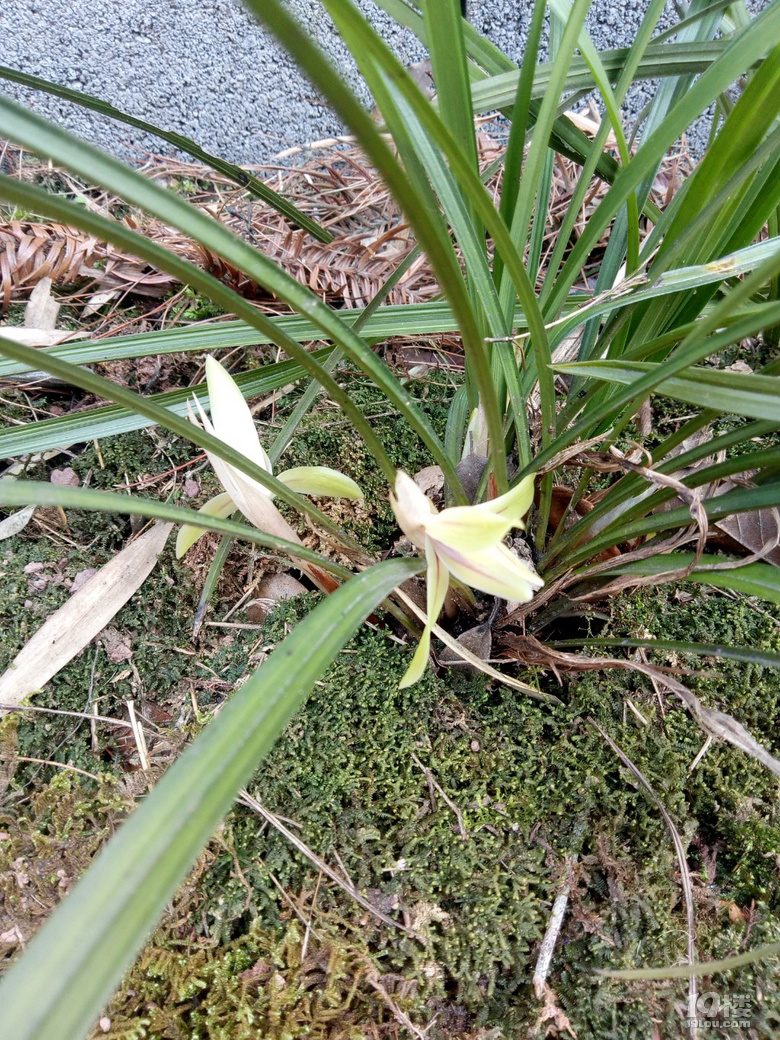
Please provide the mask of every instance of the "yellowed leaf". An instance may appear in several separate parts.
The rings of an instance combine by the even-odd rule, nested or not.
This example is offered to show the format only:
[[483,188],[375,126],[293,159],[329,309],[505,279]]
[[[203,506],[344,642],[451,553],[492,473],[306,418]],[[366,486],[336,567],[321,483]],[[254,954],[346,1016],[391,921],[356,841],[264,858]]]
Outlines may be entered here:
[[58,610],[52,614],[21,650],[0,679],[0,705],[16,706],[45,685],[101,631],[138,589],[152,570],[173,526],[169,523],[158,523],[121,551],[88,581]]

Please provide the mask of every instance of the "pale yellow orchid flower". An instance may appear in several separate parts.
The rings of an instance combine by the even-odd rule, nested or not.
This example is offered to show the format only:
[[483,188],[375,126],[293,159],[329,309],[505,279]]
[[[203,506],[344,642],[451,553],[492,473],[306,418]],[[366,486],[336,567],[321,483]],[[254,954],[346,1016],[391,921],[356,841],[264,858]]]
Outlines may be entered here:
[[425,553],[427,564],[427,622],[412,661],[400,684],[402,688],[412,685],[423,675],[429,657],[432,628],[443,606],[451,575],[465,584],[486,594],[517,602],[527,602],[545,582],[502,543],[511,528],[524,528],[522,518],[530,507],[533,497],[534,478],[531,474],[507,493],[491,501],[476,505],[453,507],[438,511],[430,500],[406,473],[398,471],[390,501],[400,527],[411,543]]
[[[268,472],[272,472],[271,463],[259,440],[251,412],[234,380],[218,361],[211,357],[206,358],[206,377],[209,396],[211,420],[196,397],[195,402],[201,424],[209,432]],[[206,454],[225,491],[205,504],[200,511],[206,515],[225,518],[237,509],[256,527],[266,533],[300,544],[298,536],[273,503],[273,493],[260,483],[211,453]],[[336,470],[325,467],[296,467],[278,475],[278,479],[296,492],[313,495],[359,499],[363,497],[360,488],[353,480]],[[177,537],[176,552],[180,558],[206,530],[187,523],[182,527]]]

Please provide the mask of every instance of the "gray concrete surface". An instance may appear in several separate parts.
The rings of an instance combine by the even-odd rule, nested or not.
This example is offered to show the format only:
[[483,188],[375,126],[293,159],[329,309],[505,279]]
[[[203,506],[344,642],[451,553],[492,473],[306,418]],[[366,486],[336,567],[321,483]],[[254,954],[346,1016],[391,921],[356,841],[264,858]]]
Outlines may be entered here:
[[[0,0],[0,63],[95,95],[145,120],[192,137],[204,147],[239,163],[265,163],[280,150],[345,132],[336,118],[291,60],[235,0]],[[0,81],[0,89],[69,129],[125,158],[143,159],[145,150],[168,155],[174,150],[158,140],[69,104]],[[515,60],[520,58],[531,7],[530,0],[469,0],[470,21]],[[587,23],[599,48],[628,44],[646,6],[646,0],[595,0]],[[314,32],[319,43],[369,106],[370,98],[346,50],[317,0],[289,0],[290,7]],[[356,0],[406,64],[420,60],[425,54],[413,34],[399,28],[369,0]],[[651,94],[640,85],[631,96],[631,110],[639,112]]]

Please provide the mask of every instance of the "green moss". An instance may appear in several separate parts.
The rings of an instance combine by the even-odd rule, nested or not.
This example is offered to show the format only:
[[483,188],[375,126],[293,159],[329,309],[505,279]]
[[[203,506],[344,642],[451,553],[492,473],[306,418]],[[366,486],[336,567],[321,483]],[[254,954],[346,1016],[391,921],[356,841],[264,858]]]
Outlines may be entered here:
[[[286,818],[307,847],[337,869],[339,862],[361,892],[395,918],[419,929],[420,942],[372,918],[285,839],[243,807],[232,812],[196,885],[200,895],[187,957],[150,981],[147,969],[135,968],[111,1011],[119,1020],[153,999],[177,1024],[148,1036],[240,1037],[247,1021],[263,1036],[365,1036],[393,1019],[360,974],[367,962],[401,986],[403,1010],[422,1025],[438,1010],[443,1023],[458,1021],[460,1031],[434,1030],[431,1036],[475,1036],[478,1029],[499,1029],[507,1037],[534,1031],[538,1006],[529,984],[566,856],[578,852],[570,909],[549,979],[578,1035],[646,1038],[657,1027],[665,1038],[679,1035],[684,984],[604,983],[591,969],[678,962],[685,949],[685,920],[672,841],[659,812],[586,719],[593,716],[642,770],[685,838],[694,875],[700,957],[721,957],[740,948],[746,928],[729,914],[753,914],[750,946],[778,935],[775,855],[780,851],[780,831],[774,779],[730,747],[712,748],[691,775],[688,768],[704,739],[686,713],[667,702],[663,717],[648,680],[628,673],[585,674],[570,681],[567,706],[550,710],[507,690],[448,673],[401,692],[396,687],[407,657],[384,632],[364,629],[345,650],[271,754],[250,788],[263,805]],[[322,958],[337,950],[353,973],[354,1003],[314,1003],[301,978],[301,926],[291,906],[314,927],[307,949]],[[762,646],[777,639],[771,625],[743,605],[718,597],[703,610],[700,639],[742,634]],[[661,609],[665,593],[653,590],[617,600],[615,634],[662,618],[667,638],[693,620]],[[711,987],[765,995],[753,1018],[763,1023],[780,1005],[777,983],[767,965],[739,970]],[[745,679],[725,666],[720,682],[708,676],[708,704],[731,693],[732,710],[749,699]],[[278,641],[307,605],[306,599],[281,606],[261,634],[267,645]],[[265,964],[262,992],[238,989],[230,964]],[[770,676],[747,678],[757,698],[777,696]],[[179,974],[204,982],[196,999],[177,990]],[[650,722],[646,728],[624,709],[627,695]],[[270,1011],[274,987],[284,994],[285,1015]],[[158,947],[167,949],[173,934],[171,922],[158,935]],[[210,942],[214,962],[205,970],[201,945]],[[755,735],[772,745],[771,720]]]
[[183,293],[184,299],[191,301],[179,317],[187,321],[201,321],[221,316],[225,313],[221,307],[199,294],[190,287],[185,287]]
[[[0,818],[3,840],[0,844],[0,892],[2,896],[4,932],[15,926],[26,942],[40,924],[43,916],[51,911],[88,867],[101,846],[110,836],[118,822],[127,812],[128,802],[117,793],[116,779],[104,774],[99,784],[72,773],[58,772],[49,782],[35,789],[30,796],[23,797],[13,788],[5,793]],[[16,718],[6,718],[1,725],[0,739],[4,759],[13,762],[15,755]],[[8,934],[0,942],[5,954]]]

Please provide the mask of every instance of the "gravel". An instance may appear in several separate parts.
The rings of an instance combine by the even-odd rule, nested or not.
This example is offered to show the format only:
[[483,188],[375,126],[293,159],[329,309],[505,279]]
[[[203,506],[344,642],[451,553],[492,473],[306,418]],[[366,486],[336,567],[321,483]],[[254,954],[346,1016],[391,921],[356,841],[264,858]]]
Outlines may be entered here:
[[[3,0],[0,9],[0,63],[102,98],[138,117],[195,139],[201,146],[237,163],[264,163],[284,149],[345,133],[336,116],[262,26],[257,25],[237,0],[124,0]],[[3,82],[3,91],[68,129],[126,159],[142,161],[149,154],[174,155],[176,150],[152,137],[59,100]],[[515,60],[520,59],[531,10],[530,0],[469,0],[471,22]],[[646,7],[646,0],[595,0],[587,23],[597,47],[621,46],[629,43]],[[288,0],[290,9],[312,30],[319,44],[369,108],[372,102],[350,57],[318,0]],[[400,29],[369,0],[356,0],[405,64],[422,60],[425,51],[410,31]],[[652,93],[642,84],[633,90],[628,107],[629,115],[639,113]],[[694,136],[694,150],[706,139],[706,126]]]

